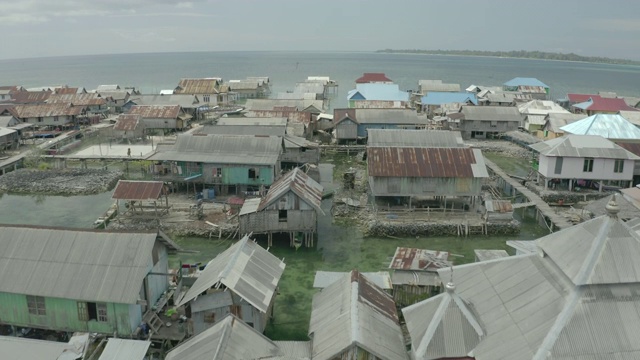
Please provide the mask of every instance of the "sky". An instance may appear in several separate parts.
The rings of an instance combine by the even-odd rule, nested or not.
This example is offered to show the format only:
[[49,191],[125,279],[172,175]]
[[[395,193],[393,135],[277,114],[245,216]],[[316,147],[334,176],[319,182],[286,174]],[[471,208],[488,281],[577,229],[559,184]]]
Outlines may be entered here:
[[640,60],[640,1],[624,0],[537,0],[533,1],[471,0],[202,0],[0,0],[0,59],[99,54],[157,52],[222,51],[374,51],[379,49],[518,50],[537,50]]

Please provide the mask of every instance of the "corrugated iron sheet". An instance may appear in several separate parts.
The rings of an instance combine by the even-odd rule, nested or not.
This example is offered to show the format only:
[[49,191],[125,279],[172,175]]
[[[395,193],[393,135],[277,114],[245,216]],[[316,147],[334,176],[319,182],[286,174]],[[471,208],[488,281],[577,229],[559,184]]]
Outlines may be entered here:
[[199,107],[201,104],[198,98],[198,96],[189,94],[174,94],[170,95],[135,95],[128,100],[137,105],[161,105],[165,106],[178,105],[184,109],[193,109]]
[[106,104],[106,100],[96,93],[66,94],[62,94],[54,93],[48,98],[47,103],[70,103],[74,106],[97,106]]
[[277,111],[304,111],[309,108],[312,107],[320,111],[324,109],[324,104],[323,100],[297,99],[248,99],[245,104],[245,108],[250,111],[262,110]]
[[465,116],[465,121],[509,121],[520,122],[523,118],[516,107],[504,106],[462,106],[462,112]]
[[[317,271],[314,278],[313,288],[325,288],[338,281],[344,277],[346,273],[341,272]],[[381,271],[379,272],[366,272],[360,273],[364,276],[371,282],[380,288],[387,290],[392,289],[392,285],[391,278],[388,272]]]
[[304,112],[296,111],[294,109],[290,111],[263,110],[251,110],[245,113],[245,117],[266,118],[277,118],[279,117],[288,119],[289,122],[293,122],[302,123],[306,125],[310,124],[312,121],[312,114],[309,112]]
[[157,232],[113,232],[13,226],[1,226],[0,231],[0,271],[8,281],[0,281],[0,292],[86,301],[133,304],[137,302],[141,288],[151,262],[152,250],[157,236]]
[[300,198],[314,208],[320,213],[324,214],[320,206],[322,200],[323,186],[318,183],[301,170],[298,167],[283,176],[271,185],[266,195],[262,200],[257,211],[261,211],[272,204],[289,191],[293,192]]
[[273,359],[271,358],[284,355],[276,344],[230,313],[211,327],[174,348],[166,355],[165,360],[200,360],[219,359],[223,360],[240,359]]
[[279,136],[284,137],[286,132],[286,126],[266,126],[244,125],[235,125],[231,126],[223,125],[206,125],[198,128],[197,132],[201,134],[209,134],[232,135],[249,135],[272,136]]
[[436,130],[406,130],[384,129],[369,129],[367,143],[368,147],[409,147],[414,146],[418,147],[439,148],[444,147],[449,148],[462,147],[466,147],[462,139],[460,132],[456,131]]
[[201,274],[178,305],[183,305],[217,284],[220,283],[233,291],[261,312],[266,313],[270,304],[276,288],[285,266],[283,262],[246,236],[238,242],[209,262]]
[[175,91],[176,94],[190,94],[194,95],[201,94],[207,95],[218,94],[218,87],[221,83],[221,79],[217,78],[201,78],[199,79],[181,79]]
[[141,360],[145,359],[146,354],[151,342],[149,341],[132,340],[113,338],[109,338],[106,346],[98,360]]
[[448,261],[449,253],[444,251],[438,251],[422,249],[402,247],[397,247],[396,251],[389,266],[390,269],[403,270],[410,270],[433,271],[443,267],[451,266],[451,262]]
[[391,280],[393,285],[401,285],[424,286],[442,286],[441,281],[436,272],[414,271],[394,270],[391,276]]
[[271,360],[311,360],[311,341],[273,341],[278,347],[283,354],[283,356],[278,356],[268,359]]
[[111,199],[128,200],[156,200],[163,194],[164,186],[163,182],[157,181],[137,181],[119,180]]
[[115,125],[114,124],[113,130],[122,131],[134,131],[138,126],[141,122],[142,116],[134,114],[123,114],[119,115]]
[[362,83],[381,82],[392,82],[392,80],[387,77],[384,73],[364,73],[360,78],[356,79],[355,83]]
[[553,157],[579,157],[618,159],[623,159],[638,160],[640,157],[609,140],[597,135],[573,135],[573,134],[529,145],[529,147],[539,152],[541,155]]
[[436,177],[459,178],[471,178],[475,177],[472,165],[477,163],[473,149],[465,148],[431,148],[409,147],[367,147],[368,171],[370,176],[393,177]]
[[475,249],[474,252],[477,261],[485,261],[499,259],[499,258],[508,257],[509,255],[505,250],[501,250],[495,249],[497,250],[483,249]]
[[131,107],[129,114],[135,115],[139,115],[146,119],[156,119],[160,118],[165,119],[177,119],[181,112],[181,109],[179,105],[136,105]]
[[74,116],[79,115],[83,112],[83,107],[73,106],[68,103],[57,103],[55,104],[41,104],[19,105],[15,105],[15,110],[19,118],[33,118],[42,117],[65,116]]
[[485,207],[487,211],[491,212],[508,213],[513,212],[513,207],[512,203],[508,200],[487,200],[485,203]]
[[11,93],[12,103],[17,104],[28,104],[45,103],[52,93],[51,91],[34,91],[36,92],[28,91],[17,91]]
[[72,344],[53,341],[39,340],[27,338],[11,336],[0,336],[0,349],[3,359],[48,360],[71,359],[77,359],[82,357],[82,349],[78,349]]
[[614,114],[596,114],[564,126],[559,129],[569,134],[584,135],[597,135],[609,139],[619,139],[640,140],[640,129],[620,115]]
[[[217,120],[217,125],[222,125],[227,126],[231,125],[244,126],[287,126],[287,117],[271,117],[267,116],[263,117],[262,116],[252,117],[246,116],[248,117],[234,118],[221,118]],[[261,112],[255,112],[258,114]]]

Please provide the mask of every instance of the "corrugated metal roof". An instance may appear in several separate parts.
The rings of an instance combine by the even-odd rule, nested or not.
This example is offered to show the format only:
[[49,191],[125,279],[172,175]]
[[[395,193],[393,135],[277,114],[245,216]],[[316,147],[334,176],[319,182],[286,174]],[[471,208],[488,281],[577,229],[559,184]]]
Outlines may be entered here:
[[258,80],[230,80],[227,85],[229,86],[229,90],[231,91],[244,90],[255,90],[259,89],[261,84]]
[[[412,344],[412,354],[415,359],[431,359],[458,358],[468,356],[484,337],[485,333],[472,306],[464,301],[455,291],[454,285],[450,283],[446,285],[447,291],[444,293],[403,309],[402,311],[406,320],[408,330],[411,336]],[[423,321],[428,318],[431,321]]]
[[324,213],[320,206],[322,200],[323,186],[318,183],[310,177],[299,168],[295,168],[284,175],[271,185],[266,195],[262,200],[257,211],[261,211],[271,205],[288,192],[291,191],[322,215]]
[[282,356],[279,356],[268,358],[270,360],[311,360],[311,346],[310,341],[273,341],[278,347],[283,354]]
[[512,203],[508,200],[487,200],[485,203],[485,207],[487,211],[492,212],[501,212],[499,213],[513,212],[513,208]]
[[324,94],[324,89],[325,81],[306,81],[304,82],[297,82],[294,88],[294,93],[309,93],[321,95]]
[[199,162],[221,164],[242,164],[265,165],[275,165],[282,151],[282,138],[276,137],[233,135],[193,135],[185,134],[177,136],[176,144],[170,150],[157,152],[149,158],[153,160]]
[[[640,195],[640,188],[619,189],[623,196],[617,196],[616,201],[621,210],[618,214],[618,217],[625,220],[627,219],[631,219],[640,217],[640,209],[633,204],[637,202],[630,196],[631,201],[627,200],[628,194],[635,194]],[[607,212],[605,207],[610,200],[609,195],[600,199],[591,202],[584,207],[584,209],[589,211],[595,217],[606,215]]]
[[634,154],[611,141],[600,136],[592,135],[567,135],[565,136],[529,145],[529,147],[539,152],[541,155],[553,157],[584,157],[597,158],[620,159],[640,160],[640,157]]
[[231,292],[222,290],[219,290],[208,294],[202,295],[193,300],[190,305],[192,313],[194,313],[211,310],[218,309],[224,307],[233,305],[233,301]]
[[0,336],[0,353],[3,359],[45,360],[74,360],[82,357],[82,349],[78,349],[72,344],[53,341],[38,340],[11,336]]
[[73,106],[68,103],[57,103],[53,104],[43,104],[21,105],[16,105],[15,110],[19,118],[53,117],[54,116],[72,116],[79,115],[83,112],[83,107]]
[[139,181],[119,180],[112,196],[112,199],[127,200],[157,200],[163,193],[164,183],[160,181]]
[[43,103],[49,98],[52,93],[51,91],[17,91],[10,94],[14,104],[30,104]]
[[382,82],[391,82],[392,80],[387,77],[384,73],[364,73],[362,77],[359,78],[354,82],[359,83]]
[[233,315],[229,314],[211,327],[174,348],[166,355],[165,360],[230,360],[245,359],[249,360],[260,359],[270,359],[276,356],[284,355],[275,343]]
[[250,199],[246,199],[239,213],[239,217],[250,213],[254,213],[257,212],[258,208],[259,207],[261,202],[261,198],[254,198]]
[[619,114],[624,118],[636,126],[640,126],[640,111],[619,111]]
[[[344,277],[346,273],[342,272],[316,271],[314,279],[313,288],[325,288]],[[380,288],[387,290],[392,289],[392,285],[391,278],[388,272],[382,271],[377,272],[366,272],[360,273],[365,277],[371,282]]]
[[637,109],[633,108],[626,104],[625,100],[621,98],[605,98],[597,96],[598,97],[591,97],[586,101],[573,105],[574,107],[585,110],[594,111],[616,112],[619,111],[636,111]]
[[0,292],[88,301],[133,304],[137,302],[141,288],[151,262],[152,250],[157,236],[157,232],[116,232],[11,226],[0,226],[0,271],[6,279],[0,282]]
[[89,106],[104,105],[106,104],[106,100],[96,93],[64,94],[56,94],[54,93],[49,96],[46,103],[53,103],[51,104],[60,103],[70,103],[74,106]]
[[422,249],[402,247],[397,247],[394,255],[389,265],[389,269],[404,270],[435,271],[440,268],[451,266],[452,263],[448,260],[449,253],[444,251],[438,251]]
[[218,283],[222,284],[233,291],[261,312],[266,313],[285,266],[283,262],[246,236],[238,242],[209,262],[201,274],[178,305],[183,305],[209,289]]
[[[309,112],[293,111],[286,111],[264,110],[251,110],[244,113],[247,118],[281,118],[288,119],[289,122],[295,122],[300,123],[307,124],[311,123],[313,114]],[[218,122],[219,125],[222,119],[221,118]]]
[[74,94],[78,93],[79,88],[77,87],[61,87],[63,88],[58,88],[54,90],[54,93],[57,94]]
[[549,88],[549,86],[539,80],[535,78],[516,77],[508,81],[503,84],[505,86],[511,87],[524,86],[529,86],[540,87]]
[[534,240],[508,240],[505,244],[515,249],[522,254],[536,253],[537,251],[537,246]]
[[279,136],[284,137],[286,132],[286,126],[278,125],[266,126],[244,125],[206,125],[198,128],[197,132],[201,134],[239,135],[249,135],[272,136]]
[[371,101],[409,101],[409,93],[405,91],[400,90],[398,84],[370,83],[364,83],[362,84],[357,84],[355,89],[349,91],[347,99],[350,100],[358,100],[356,94],[360,94],[364,100]]
[[568,113],[570,114],[556,113],[549,113],[547,116],[547,123],[546,125],[547,129],[556,133],[563,132],[559,129],[566,125],[582,119],[586,118],[586,115],[582,114],[574,114]]
[[180,115],[182,111],[180,105],[135,105],[130,108],[129,114],[142,116],[144,118],[159,119],[157,118],[166,119],[176,119]]
[[422,96],[420,101],[422,105],[440,105],[452,103],[471,103],[477,106],[477,99],[475,94],[466,92],[438,92],[432,91],[424,96]]
[[141,360],[145,359],[146,354],[151,342],[149,341],[131,340],[115,338],[109,338],[105,348],[100,356],[97,360]]
[[407,130],[385,129],[369,129],[367,143],[368,147],[410,147],[414,146],[418,147],[441,148],[466,147],[462,139],[460,132],[456,131],[438,130]]
[[610,139],[629,139],[640,140],[640,129],[620,115],[614,114],[596,114],[564,126],[559,128],[566,133],[580,135],[598,135]]
[[197,79],[181,79],[175,91],[176,94],[201,94],[210,95],[218,93],[218,87],[222,81],[220,78],[201,78]]
[[106,85],[101,85],[97,86],[96,91],[96,92],[105,91],[111,91],[120,90],[120,86],[116,84],[110,84]]
[[21,123],[18,119],[11,115],[7,116],[0,116],[0,127],[8,127],[16,125]]
[[217,120],[217,125],[221,125],[228,126],[232,125],[241,126],[287,126],[287,117],[244,117],[242,118],[221,118]]
[[441,280],[436,272],[414,271],[394,270],[391,276],[391,280],[393,285],[401,285],[424,286],[441,286]]
[[177,105],[185,109],[193,109],[202,106],[200,102],[197,95],[185,94],[172,94],[170,95],[137,95],[130,98],[129,101],[137,105],[145,105],[149,106],[154,105],[166,105],[168,106]]
[[510,255],[504,250],[499,250],[479,249],[475,249],[474,252],[475,256],[477,259],[477,261],[486,261],[493,260],[505,257],[507,257]]
[[134,131],[141,123],[142,116],[135,114],[122,114],[118,116],[116,123],[113,128],[113,130],[122,131]]
[[447,83],[443,83],[442,80],[419,80],[418,83],[419,89],[422,94],[429,92],[460,92],[460,84]]
[[17,131],[13,129],[6,128],[0,127],[0,137],[4,137],[5,136],[16,133]]
[[370,282],[363,276],[354,270],[313,296],[309,335],[312,339],[312,359],[317,360],[333,359],[352,347],[358,346],[380,359],[408,359],[396,311],[395,304],[391,296]]
[[561,106],[552,101],[548,100],[533,100],[517,106],[521,114],[544,115],[551,113],[564,113],[569,114],[570,112],[565,109]]
[[522,120],[522,116],[516,107],[496,106],[463,106],[461,111],[465,116],[465,120],[482,121],[515,121],[519,122]]
[[458,148],[381,147],[367,147],[367,155],[369,176],[394,177],[421,177],[470,178],[489,177],[486,169],[480,149]]
[[311,107],[313,107],[322,112],[324,105],[323,100],[295,99],[248,99],[245,104],[245,108],[250,111],[267,110],[271,111],[286,108],[290,111],[294,110],[299,111],[303,111]]

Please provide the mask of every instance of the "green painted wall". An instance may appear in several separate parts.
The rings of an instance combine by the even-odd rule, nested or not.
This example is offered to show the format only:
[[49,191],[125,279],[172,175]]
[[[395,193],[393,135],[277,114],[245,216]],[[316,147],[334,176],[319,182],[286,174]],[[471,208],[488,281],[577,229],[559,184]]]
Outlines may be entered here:
[[130,318],[130,305],[124,304],[107,303],[107,322],[99,322],[95,320],[87,321],[81,321],[78,317],[77,302],[73,300],[56,298],[45,298],[46,315],[37,315],[29,314],[27,304],[26,295],[5,293],[0,292],[0,323],[25,327],[35,327],[63,331],[85,331],[109,334],[116,332],[120,335],[130,335],[135,329]]
[[[236,166],[232,167],[222,167],[222,180],[224,185],[269,185],[273,183],[273,170],[269,167]],[[250,179],[248,175],[250,168],[258,169],[259,178],[255,179]]]

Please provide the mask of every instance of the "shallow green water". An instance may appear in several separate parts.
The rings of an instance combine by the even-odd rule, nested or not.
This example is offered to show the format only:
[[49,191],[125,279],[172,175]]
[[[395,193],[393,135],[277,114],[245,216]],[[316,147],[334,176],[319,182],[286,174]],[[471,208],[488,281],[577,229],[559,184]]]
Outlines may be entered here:
[[[354,269],[362,271],[378,271],[387,269],[390,258],[398,246],[405,246],[448,251],[459,256],[450,257],[456,264],[460,264],[474,261],[473,249],[504,249],[512,253],[511,249],[506,246],[506,240],[515,239],[534,239],[546,234],[545,230],[537,226],[532,218],[526,218],[519,236],[506,237],[488,236],[476,236],[467,238],[447,237],[430,237],[401,239],[381,238],[364,238],[359,230],[350,224],[336,224],[329,216],[319,218],[319,234],[316,248],[307,248],[293,249],[288,246],[288,240],[276,241],[270,251],[276,256],[285,260],[286,268],[279,284],[279,294],[276,298],[273,322],[266,328],[266,335],[273,339],[300,340],[308,339],[307,333],[313,294],[318,291],[312,288],[315,272],[319,270],[332,271],[348,271]],[[176,239],[181,246],[200,252],[175,255],[171,258],[172,266],[177,265],[180,260],[186,263],[207,262],[232,244],[229,240],[190,238]],[[326,200],[322,203],[326,213],[331,204],[331,200]],[[258,239],[260,244],[266,248],[266,241]]]

